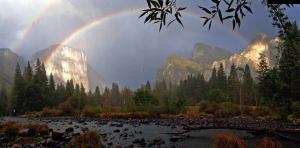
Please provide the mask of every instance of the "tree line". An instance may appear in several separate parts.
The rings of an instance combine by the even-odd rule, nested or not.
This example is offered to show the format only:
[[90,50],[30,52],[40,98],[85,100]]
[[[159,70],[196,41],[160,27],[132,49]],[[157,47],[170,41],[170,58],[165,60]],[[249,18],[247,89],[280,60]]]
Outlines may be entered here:
[[183,111],[186,106],[195,105],[204,100],[214,103],[218,103],[229,102],[242,105],[261,106],[268,106],[279,112],[283,117],[296,118],[300,117],[300,42],[300,32],[296,23],[287,23],[286,25],[289,29],[283,34],[280,35],[280,41],[277,47],[280,53],[277,64],[273,67],[269,66],[265,55],[261,54],[259,60],[260,60],[257,71],[257,77],[253,78],[250,68],[247,64],[243,67],[238,67],[234,64],[231,65],[230,72],[227,77],[222,62],[218,67],[214,67],[209,80],[205,80],[203,74],[191,75],[177,85],[168,83],[164,80],[156,82],[152,87],[149,81],[139,87],[137,90],[133,91],[128,87],[120,88],[118,83],[112,83],[111,89],[107,87],[101,92],[98,86],[94,91],[86,91],[82,84],[75,84],[73,80],[69,80],[64,84],[55,82],[52,73],[48,77],[44,64],[38,59],[33,67],[29,62],[23,71],[20,68],[19,64],[17,64],[14,78],[14,83],[11,89],[7,89],[2,85],[0,89],[0,111],[1,115],[10,114],[18,115],[34,111],[40,111],[46,108],[54,108],[59,106],[66,111],[75,109],[80,112],[87,108],[98,108],[105,111],[157,111],[165,113],[177,113]]

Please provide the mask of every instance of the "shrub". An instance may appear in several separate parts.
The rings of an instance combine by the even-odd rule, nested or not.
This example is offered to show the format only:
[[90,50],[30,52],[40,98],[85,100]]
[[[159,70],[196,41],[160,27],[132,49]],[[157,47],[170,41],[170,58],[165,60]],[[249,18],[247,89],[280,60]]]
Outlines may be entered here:
[[58,108],[61,112],[63,115],[69,115],[69,116],[74,114],[74,108],[70,102],[68,101],[64,101],[66,102],[61,103]]
[[207,101],[203,100],[204,101],[200,101],[198,105],[199,107],[199,112],[209,113],[210,112],[211,114],[211,111],[207,109],[210,109],[211,104]]
[[57,109],[53,109],[46,107],[42,109],[44,110],[41,111],[41,116],[45,117],[49,117],[60,116],[62,113],[63,112]]
[[82,111],[82,116],[87,117],[99,117],[101,112],[101,109],[96,107],[86,106]]
[[247,146],[246,142],[244,140],[237,136],[232,134],[219,134],[221,133],[214,135],[213,140],[213,146],[211,147],[216,148],[246,148]]
[[100,140],[101,138],[99,134],[95,131],[89,131],[87,132],[86,132],[78,136],[74,137],[66,147],[69,148],[74,148],[72,147],[81,148],[101,148],[103,147]]
[[211,101],[212,99],[212,101],[217,103],[229,101],[228,97],[227,97],[226,93],[223,93],[225,92],[219,89],[214,89],[210,91],[209,92],[208,97],[209,97]]
[[296,118],[300,118],[300,102],[298,101],[294,102],[293,101],[292,106],[293,116]]
[[256,145],[255,148],[282,148],[282,146],[280,142],[274,138],[269,137],[265,137],[259,141]]
[[240,113],[239,107],[235,104],[229,103],[224,103],[220,104],[221,106],[221,108],[220,109],[216,111],[216,116],[221,117],[231,117],[239,115]]
[[4,128],[4,132],[6,136],[12,137],[16,137],[18,134],[19,129],[15,123],[11,124],[7,124]]

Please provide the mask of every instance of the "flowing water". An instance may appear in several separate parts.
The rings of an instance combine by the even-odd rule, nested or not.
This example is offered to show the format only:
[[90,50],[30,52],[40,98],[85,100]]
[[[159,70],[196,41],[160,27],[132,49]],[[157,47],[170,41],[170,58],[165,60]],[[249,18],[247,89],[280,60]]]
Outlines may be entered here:
[[[241,130],[215,129],[207,129],[192,131],[186,133],[180,134],[175,134],[184,132],[181,125],[168,124],[166,125],[158,125],[157,122],[142,123],[140,122],[128,122],[128,120],[94,120],[82,121],[67,119],[34,119],[34,120],[23,118],[16,118],[6,117],[5,120],[7,121],[26,122],[43,123],[47,123],[49,127],[55,131],[60,132],[65,132],[65,129],[72,127],[75,133],[79,133],[87,129],[90,130],[94,130],[100,132],[102,135],[102,140],[103,144],[109,147],[116,145],[128,146],[132,144],[134,140],[143,138],[147,144],[151,143],[155,139],[161,139],[163,142],[160,147],[176,147],[199,148],[210,148],[212,145],[212,138],[215,134],[220,133],[232,133],[238,135],[245,140],[250,148],[255,146],[255,145],[264,135],[256,135],[249,131]],[[283,147],[294,148],[298,148],[300,147],[299,143],[292,141],[278,138],[283,145]],[[295,138],[300,138],[299,134],[291,135],[293,134],[285,134]]]

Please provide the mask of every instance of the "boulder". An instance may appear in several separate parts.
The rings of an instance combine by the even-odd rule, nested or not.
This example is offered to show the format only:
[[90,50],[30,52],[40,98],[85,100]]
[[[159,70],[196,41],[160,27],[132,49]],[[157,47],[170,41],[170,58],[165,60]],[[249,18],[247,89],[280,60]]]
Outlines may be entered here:
[[36,135],[36,131],[33,129],[21,129],[18,131],[18,135],[22,137],[31,137]]
[[64,137],[63,133],[56,132],[52,132],[52,135],[51,136],[53,140],[58,141],[64,141],[65,140]]
[[74,132],[74,128],[70,127],[66,129],[65,128],[65,132],[70,133]]
[[13,144],[11,148],[22,148],[22,145],[20,144]]

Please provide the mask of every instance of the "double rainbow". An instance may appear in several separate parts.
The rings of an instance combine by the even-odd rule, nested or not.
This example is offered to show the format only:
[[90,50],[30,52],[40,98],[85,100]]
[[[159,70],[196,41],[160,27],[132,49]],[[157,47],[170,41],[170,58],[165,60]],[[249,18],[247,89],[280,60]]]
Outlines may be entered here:
[[[115,12],[107,15],[96,18],[88,21],[73,31],[62,40],[59,45],[58,45],[49,53],[44,62],[46,63],[54,53],[58,50],[62,48],[62,46],[67,45],[67,44],[78,36],[99,25],[104,23],[117,17],[122,17],[135,13],[140,13],[143,8],[134,8],[130,9],[126,9],[118,11]],[[51,2],[44,10],[31,21],[30,22],[25,30],[25,32],[20,39],[16,44],[15,52],[16,51],[17,51],[24,41],[26,37],[31,32],[33,28],[35,23],[33,22],[37,22],[42,19],[45,14],[49,11],[52,5]],[[221,29],[235,36],[244,42],[248,42],[248,41],[243,35],[238,32],[235,31],[230,28],[228,28],[224,25],[220,23],[215,23],[217,28]],[[200,15],[197,13],[190,11],[185,11],[184,13],[191,17],[195,18],[200,20]]]

